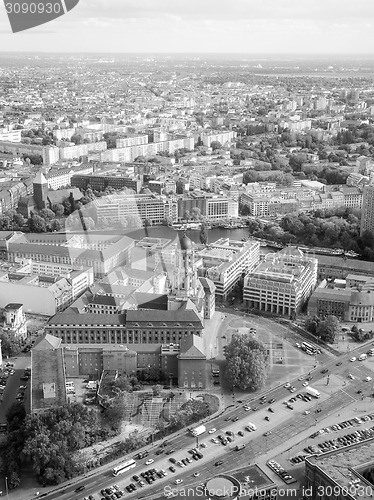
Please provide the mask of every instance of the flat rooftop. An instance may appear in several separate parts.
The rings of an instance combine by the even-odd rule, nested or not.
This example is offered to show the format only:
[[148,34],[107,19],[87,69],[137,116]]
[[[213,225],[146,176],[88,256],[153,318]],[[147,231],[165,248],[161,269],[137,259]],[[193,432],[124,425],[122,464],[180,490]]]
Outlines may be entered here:
[[374,447],[374,439],[369,442],[355,445],[349,448],[345,448],[341,451],[333,451],[320,456],[309,456],[306,460],[329,476],[341,487],[345,487],[350,491],[351,481],[356,481],[355,486],[361,488],[359,496],[360,500],[368,500],[373,498],[371,492],[373,488],[372,484],[362,478],[361,474],[366,468],[373,467]]
[[[67,400],[66,398],[65,381],[63,355],[62,347],[57,349],[39,350],[32,350],[32,371],[31,406],[31,411],[42,411],[52,406],[58,405],[59,406],[66,404]],[[55,384],[55,398],[43,398],[43,386],[46,384]]]

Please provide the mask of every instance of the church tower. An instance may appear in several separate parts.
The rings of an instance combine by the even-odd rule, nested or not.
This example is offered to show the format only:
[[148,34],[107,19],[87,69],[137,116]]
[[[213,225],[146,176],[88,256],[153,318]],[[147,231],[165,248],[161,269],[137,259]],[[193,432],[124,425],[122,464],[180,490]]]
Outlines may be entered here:
[[198,293],[198,285],[197,270],[195,262],[195,253],[192,241],[184,234],[180,241],[181,248],[177,256],[177,260],[175,270],[174,283],[174,287],[173,287],[177,297],[190,298],[195,298]]
[[35,203],[37,208],[40,210],[46,207],[48,192],[48,183],[45,177],[41,171],[39,171],[35,178],[33,182],[34,198]]

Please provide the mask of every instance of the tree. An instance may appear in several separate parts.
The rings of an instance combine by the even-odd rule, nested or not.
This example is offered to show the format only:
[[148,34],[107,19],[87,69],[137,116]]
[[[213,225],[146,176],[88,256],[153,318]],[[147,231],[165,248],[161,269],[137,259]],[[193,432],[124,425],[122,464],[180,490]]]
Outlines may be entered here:
[[147,217],[144,221],[143,225],[145,226],[143,227],[148,227],[152,226],[152,221],[149,219]]
[[206,245],[208,242],[208,227],[206,223],[202,223],[200,231],[200,236],[199,234],[200,242],[204,245]]
[[47,230],[51,232],[57,232],[61,230],[62,226],[59,220],[55,219],[48,224],[47,225]]
[[28,225],[30,232],[41,233],[46,232],[46,222],[43,218],[38,215],[32,215],[28,220]]
[[176,194],[183,194],[184,192],[184,182],[180,179],[179,178],[176,182]]
[[318,316],[314,316],[312,317],[308,317],[305,321],[304,325],[307,330],[311,333],[315,335],[317,330],[317,328],[320,322],[320,318]]
[[191,216],[193,220],[197,220],[197,221],[201,219],[201,211],[199,207],[195,207],[193,208],[192,209]]
[[63,205],[59,203],[54,203],[51,208],[54,213],[56,217],[62,217],[64,214],[64,210],[65,210]]
[[173,221],[172,217],[168,216],[166,216],[162,223],[163,223],[164,226],[172,226],[173,222]]
[[227,362],[225,374],[227,381],[232,388],[237,387],[243,390],[256,390],[262,387],[265,383],[267,376],[269,365],[269,357],[266,349],[262,343],[248,335],[240,335],[234,334],[230,342],[224,349]]
[[321,338],[324,341],[328,343],[333,343],[335,340],[335,336],[339,329],[339,321],[335,316],[331,315],[318,323],[316,330],[316,336]]
[[137,215],[128,215],[127,218],[128,223],[128,227],[138,229],[144,226],[141,218]]
[[218,149],[222,148],[222,144],[218,141],[212,141],[210,145],[210,146],[212,149],[214,151]]
[[39,215],[45,220],[50,220],[55,218],[55,214],[52,210],[48,208],[43,208],[45,209],[40,210]]
[[82,137],[80,135],[74,134],[71,138],[71,142],[74,142],[75,145],[79,145],[82,144],[83,140],[82,142]]
[[20,339],[15,336],[14,334],[2,331],[0,331],[0,338],[2,342],[1,346],[3,355],[6,356],[13,356],[18,355],[21,351],[21,343]]

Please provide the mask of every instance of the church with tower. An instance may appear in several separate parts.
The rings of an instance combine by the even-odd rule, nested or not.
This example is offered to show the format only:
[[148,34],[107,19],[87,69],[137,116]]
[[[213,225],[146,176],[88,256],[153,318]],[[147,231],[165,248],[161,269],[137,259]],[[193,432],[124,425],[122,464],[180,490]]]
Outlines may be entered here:
[[176,261],[173,276],[171,282],[171,288],[168,299],[171,310],[173,302],[179,303],[182,301],[191,300],[202,319],[210,319],[213,315],[215,311],[215,285],[210,279],[199,277],[197,268],[194,243],[184,234],[180,239],[180,249],[176,256]]

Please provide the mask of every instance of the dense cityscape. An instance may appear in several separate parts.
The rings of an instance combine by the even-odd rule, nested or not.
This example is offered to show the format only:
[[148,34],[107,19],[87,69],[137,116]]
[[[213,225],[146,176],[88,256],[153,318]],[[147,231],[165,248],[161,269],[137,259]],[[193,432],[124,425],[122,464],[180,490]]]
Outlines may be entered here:
[[270,57],[239,54],[64,54],[1,52],[0,57],[0,306],[2,313],[0,336],[0,494],[10,499],[113,500],[117,498],[279,499],[287,496],[307,500],[372,498],[374,486],[374,404],[374,66],[371,57],[318,56]]

